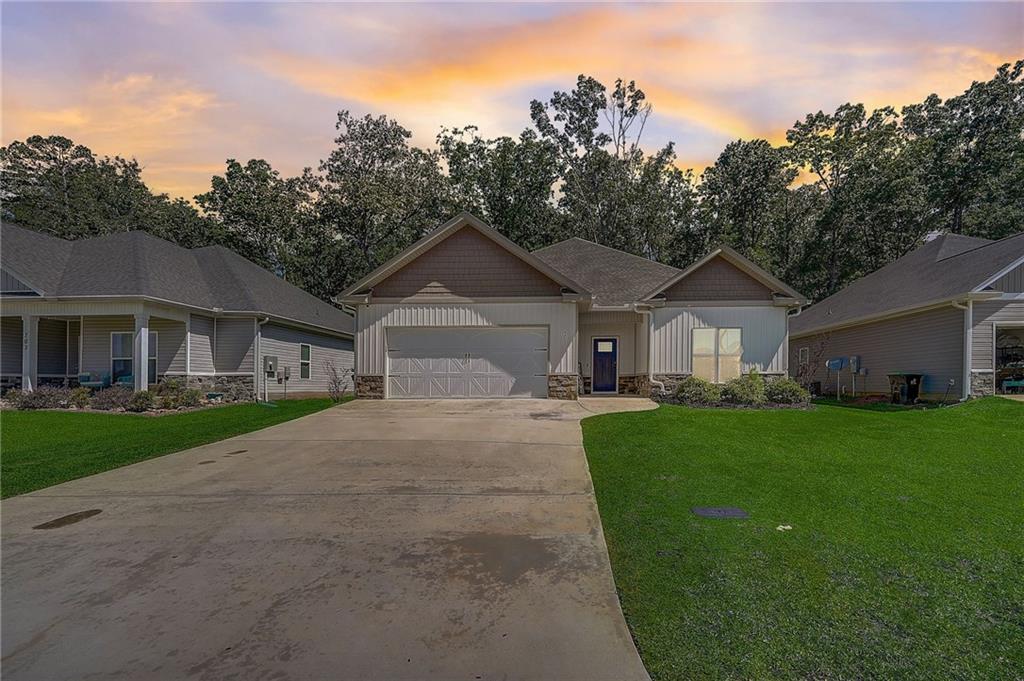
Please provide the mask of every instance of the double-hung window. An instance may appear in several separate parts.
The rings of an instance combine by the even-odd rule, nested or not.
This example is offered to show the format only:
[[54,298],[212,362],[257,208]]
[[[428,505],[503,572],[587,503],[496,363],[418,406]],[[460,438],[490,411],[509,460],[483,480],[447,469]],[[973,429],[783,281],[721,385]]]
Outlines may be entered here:
[[311,376],[311,346],[308,344],[300,344],[300,379],[309,379]]
[[[134,332],[116,332],[111,334],[111,376],[114,381],[121,377],[134,375],[133,364],[133,348]],[[158,348],[158,333],[150,330],[148,348],[148,377],[151,383],[156,381],[157,362]]]
[[742,339],[742,330],[738,328],[694,328],[692,334],[692,374],[707,381],[719,383],[725,382],[741,375]]
[[798,353],[798,364],[802,366],[809,364],[809,347],[800,347]]

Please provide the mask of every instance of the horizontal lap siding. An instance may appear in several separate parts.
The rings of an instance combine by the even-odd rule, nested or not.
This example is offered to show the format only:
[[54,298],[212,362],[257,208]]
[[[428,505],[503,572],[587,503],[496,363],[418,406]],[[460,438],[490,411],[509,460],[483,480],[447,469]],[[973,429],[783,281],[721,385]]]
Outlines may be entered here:
[[994,322],[1024,324],[1024,301],[985,301],[973,303],[972,364],[972,369],[985,370],[993,370],[993,336]]
[[762,373],[786,373],[786,337],[788,321],[785,308],[769,306],[730,306],[726,307],[667,307],[654,309],[653,356],[653,374],[683,374],[691,372],[691,341],[693,328],[741,328],[743,350],[741,365],[743,371],[748,372],[755,369]]
[[150,318],[150,330],[157,332],[157,373],[162,375],[167,373],[182,374],[186,372],[186,327],[184,322],[159,318]]
[[[949,306],[923,312],[832,331],[825,336],[811,336],[791,340],[791,374],[799,373],[798,355],[800,347],[808,347],[811,358],[816,354],[816,349],[823,341],[825,350],[806,375],[807,380],[828,382],[828,390],[834,390],[835,374],[829,374],[823,365],[827,358],[859,355],[868,375],[856,377],[858,392],[889,393],[888,372],[917,372],[925,374],[921,392],[933,395],[944,395],[950,379],[956,381],[949,394],[960,395],[962,379],[964,311]],[[851,391],[852,379],[848,370],[842,370],[839,384]]]
[[37,369],[39,375],[66,375],[67,369],[67,325],[65,321],[45,318],[38,321],[38,340]]
[[360,307],[357,316],[357,344],[356,351],[357,373],[364,376],[385,375],[386,356],[385,331],[387,327],[404,327],[549,326],[549,372],[571,374],[577,373],[577,349],[576,306],[572,303],[546,303],[499,303],[429,304],[425,303],[375,304]]
[[580,348],[579,359],[584,377],[592,373],[593,338],[618,337],[618,373],[622,376],[644,373],[646,369],[641,367],[637,353],[637,327],[642,317],[633,312],[581,313],[579,319],[579,330]]
[[[347,387],[351,390],[351,370],[353,366],[353,341],[345,339],[279,325],[267,324],[262,327],[260,342],[260,367],[262,367],[262,357],[277,356],[279,370],[290,367],[290,377],[287,387],[289,393],[326,393],[328,389],[328,369],[324,362],[330,362],[346,380]],[[300,371],[300,347],[303,343],[311,346],[310,379],[302,379]],[[283,395],[285,386],[271,377],[266,386],[271,397]]]
[[216,323],[214,361],[216,373],[251,373],[254,369],[255,322],[253,318],[234,319],[228,318],[217,318]]
[[4,375],[21,375],[22,369],[22,322],[21,317],[5,316],[0,319],[0,372]]
[[213,318],[193,314],[190,321],[189,360],[189,372],[193,374],[214,374],[213,349],[214,325]]
[[130,316],[115,316],[103,317],[85,317],[83,321],[82,354],[82,372],[91,372],[98,375],[109,374],[111,370],[111,332],[134,332],[134,318]]

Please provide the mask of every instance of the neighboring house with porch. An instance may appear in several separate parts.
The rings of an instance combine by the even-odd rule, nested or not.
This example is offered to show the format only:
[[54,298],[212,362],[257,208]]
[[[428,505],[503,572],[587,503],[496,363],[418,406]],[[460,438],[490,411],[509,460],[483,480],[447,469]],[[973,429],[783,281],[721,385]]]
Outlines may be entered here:
[[[938,236],[896,261],[856,281],[835,294],[804,310],[790,325],[790,367],[803,383],[819,382],[824,392],[846,391],[862,393],[889,394],[889,374],[924,374],[921,391],[923,398],[965,397],[1024,391],[1024,232],[996,241],[951,234]],[[854,375],[848,367],[831,372],[824,367],[826,359],[859,356],[862,373]]]
[[728,247],[720,247],[683,270],[580,239],[569,239],[530,254],[476,218],[464,213],[432,232],[341,294],[338,300],[356,309],[356,395],[371,398],[546,397],[576,399],[581,383],[586,394],[650,394],[651,390],[671,389],[682,377],[693,374],[720,383],[753,369],[772,377],[788,373],[788,314],[806,302],[799,293]]
[[[247,397],[316,394],[327,391],[327,363],[344,374],[353,364],[353,317],[303,291],[226,248],[215,246],[189,250],[139,231],[68,241],[3,223],[0,240],[0,378],[5,386],[30,390],[47,383],[76,385],[84,373],[95,384],[123,383],[140,390],[174,376],[197,388]],[[274,373],[264,372],[264,357],[278,358]],[[285,382],[285,367],[291,375]]]

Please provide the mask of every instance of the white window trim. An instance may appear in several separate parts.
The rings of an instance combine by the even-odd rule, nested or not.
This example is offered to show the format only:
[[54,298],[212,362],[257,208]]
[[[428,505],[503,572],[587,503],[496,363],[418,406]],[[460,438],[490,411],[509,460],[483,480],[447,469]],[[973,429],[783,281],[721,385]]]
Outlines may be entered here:
[[[134,331],[112,331],[110,334],[110,341],[108,346],[109,362],[108,366],[112,385],[114,382],[114,360],[132,360],[132,376],[135,372],[134,363]],[[131,343],[133,350],[131,355],[124,357],[114,357],[113,352],[113,335],[129,335],[131,338]],[[149,330],[149,335],[153,337],[154,343],[148,344],[150,349],[154,351],[152,357],[148,357],[146,361],[153,360],[157,371],[154,375],[147,377],[151,384],[156,383],[159,366],[159,331]],[[80,340],[82,334],[80,329]]]
[[[299,380],[312,380],[312,345],[308,343],[299,343]],[[309,360],[302,360],[302,346],[309,348]],[[302,368],[305,363],[309,368],[309,375],[303,378],[302,373]]]
[[[695,357],[714,357],[714,377],[711,382],[718,384],[722,383],[721,378],[721,357],[723,356],[720,351],[720,333],[724,330],[734,330],[739,332],[740,336],[740,351],[739,355],[740,363],[740,375],[743,375],[742,359],[743,351],[743,327],[724,326],[722,327],[695,327],[691,329],[690,344],[690,376],[696,376],[694,361]],[[697,355],[695,351],[694,332],[700,330],[713,330],[715,335],[714,342],[714,353]],[[734,355],[724,355],[730,357]]]
[[809,364],[809,347],[805,346],[798,349],[798,365],[803,366]]

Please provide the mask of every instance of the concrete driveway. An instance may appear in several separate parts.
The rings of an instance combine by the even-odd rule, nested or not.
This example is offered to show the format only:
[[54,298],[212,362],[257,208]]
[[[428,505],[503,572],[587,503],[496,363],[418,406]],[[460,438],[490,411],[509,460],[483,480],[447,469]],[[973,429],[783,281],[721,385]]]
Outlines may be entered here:
[[[581,403],[518,399],[514,401],[357,402],[237,438],[148,461],[2,502],[2,664],[4,679],[479,679],[626,680],[647,678],[623,620],[615,591],[581,440],[579,420],[591,410],[648,408],[642,400],[597,400]],[[66,514],[96,509],[101,513],[56,529],[31,528]]]

